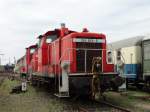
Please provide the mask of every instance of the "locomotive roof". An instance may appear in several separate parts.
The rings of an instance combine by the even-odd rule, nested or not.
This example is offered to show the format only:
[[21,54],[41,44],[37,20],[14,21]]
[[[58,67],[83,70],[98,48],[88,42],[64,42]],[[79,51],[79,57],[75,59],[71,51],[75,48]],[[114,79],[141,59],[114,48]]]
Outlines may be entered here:
[[137,36],[135,37],[129,38],[118,41],[114,42],[108,44],[108,49],[117,49],[125,47],[136,46],[140,45],[141,43],[141,42],[145,36]]
[[150,34],[149,34],[143,38],[143,41],[150,40]]
[[36,48],[37,46],[37,44],[33,44],[35,45],[32,45],[26,48],[26,49],[29,48]]
[[22,60],[24,60],[25,56],[26,55],[23,56],[17,60],[17,64],[18,63]]

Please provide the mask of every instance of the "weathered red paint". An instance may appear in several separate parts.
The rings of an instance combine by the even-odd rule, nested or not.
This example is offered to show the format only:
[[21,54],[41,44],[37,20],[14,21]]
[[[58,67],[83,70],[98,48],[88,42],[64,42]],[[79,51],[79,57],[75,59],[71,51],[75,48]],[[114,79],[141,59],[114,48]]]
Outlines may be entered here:
[[37,45],[32,45],[27,48],[26,49],[26,71],[27,73],[32,72],[32,71],[36,65],[36,62],[35,64],[34,62],[35,65],[33,65],[33,62],[32,64],[33,60],[36,60],[34,59],[35,57],[33,59],[33,55],[35,52],[36,51],[32,52],[30,51],[32,50],[36,50],[37,49]]
[[[112,64],[107,64],[106,57],[106,37],[104,34],[96,33],[91,33],[86,29],[83,30],[83,32],[76,32],[63,27],[63,28],[60,29],[56,29],[52,31],[49,31],[39,37],[39,39],[41,43],[37,46],[38,45],[33,45],[27,48],[26,49],[26,71],[28,72],[30,71],[41,74],[43,76],[47,75],[45,76],[58,75],[61,71],[61,63],[67,60],[71,62],[69,66],[70,70],[69,69],[70,73],[78,73],[77,69],[76,50],[76,43],[74,42],[73,41],[74,38],[84,38],[89,39],[87,38],[100,39],[104,39],[105,41],[105,43],[101,43],[99,44],[103,47],[100,49],[104,49],[102,51],[102,69],[104,73],[111,72],[115,71],[114,70],[114,65]],[[49,35],[50,36],[53,35],[57,35],[57,39],[56,39],[49,43],[46,42],[46,41]],[[31,49],[35,49],[34,53],[31,53]]]

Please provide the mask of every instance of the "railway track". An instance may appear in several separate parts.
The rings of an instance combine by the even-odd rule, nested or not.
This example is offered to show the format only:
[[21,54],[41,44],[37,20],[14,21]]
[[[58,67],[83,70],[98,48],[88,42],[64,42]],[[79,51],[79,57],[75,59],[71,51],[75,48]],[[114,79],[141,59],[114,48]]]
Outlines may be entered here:
[[[103,110],[106,112],[131,112],[131,111],[122,107],[117,106],[107,102],[96,102],[98,103],[106,105],[104,106],[109,106],[107,107],[111,109],[108,111]],[[97,112],[95,108],[89,108],[81,106],[78,107],[78,112]]]
[[2,77],[0,77],[0,87],[4,81],[4,78]]
[[131,111],[125,108],[118,106],[115,105],[107,102],[105,101],[96,101],[98,102],[106,105],[113,108],[113,112],[131,112]]
[[5,78],[9,76],[9,73],[0,72],[0,86],[1,86],[5,79]]
[[70,100],[66,102],[67,107],[64,108],[64,112],[131,112],[131,111],[125,108],[118,106],[115,105],[104,101],[87,100],[83,101],[85,100],[81,99],[78,101],[70,101]]
[[11,75],[11,73],[5,72],[0,72],[0,77],[7,77]]

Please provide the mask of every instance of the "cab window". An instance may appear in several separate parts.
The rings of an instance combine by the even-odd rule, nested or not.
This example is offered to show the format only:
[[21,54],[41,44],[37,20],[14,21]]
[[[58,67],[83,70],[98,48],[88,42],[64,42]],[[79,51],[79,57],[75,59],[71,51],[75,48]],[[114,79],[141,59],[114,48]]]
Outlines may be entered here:
[[36,49],[30,49],[30,54],[33,54],[35,50]]
[[38,42],[38,49],[41,45],[41,39],[39,39]]
[[46,41],[46,43],[51,43],[52,41],[52,39],[51,38],[47,38]]

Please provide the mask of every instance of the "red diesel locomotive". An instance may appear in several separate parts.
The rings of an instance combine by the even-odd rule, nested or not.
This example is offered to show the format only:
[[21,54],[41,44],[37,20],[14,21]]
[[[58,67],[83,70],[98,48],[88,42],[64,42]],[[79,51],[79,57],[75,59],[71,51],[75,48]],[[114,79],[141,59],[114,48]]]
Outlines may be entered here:
[[[27,48],[26,49],[26,72],[29,76],[33,83],[47,82],[51,88],[54,88],[55,90],[56,95],[60,97],[68,97],[72,94],[86,94],[90,95],[92,93],[94,83],[93,80],[96,76],[98,79],[99,84],[98,82],[97,90],[99,87],[101,92],[109,88],[111,88],[115,85],[116,86],[114,82],[115,82],[117,75],[114,71],[114,64],[110,63],[111,64],[107,63],[106,39],[106,38],[104,34],[94,33],[89,32],[85,27],[82,32],[78,32],[67,29],[63,23],[61,27],[61,28],[46,32],[45,34],[39,36],[38,39],[39,41],[37,45],[33,45]],[[95,90],[97,86],[94,86]]]

